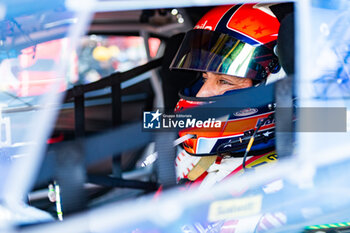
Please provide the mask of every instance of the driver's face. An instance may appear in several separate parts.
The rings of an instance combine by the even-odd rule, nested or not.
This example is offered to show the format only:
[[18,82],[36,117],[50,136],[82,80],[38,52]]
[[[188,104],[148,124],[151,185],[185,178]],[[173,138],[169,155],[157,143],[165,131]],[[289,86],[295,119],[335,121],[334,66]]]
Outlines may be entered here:
[[241,78],[233,76],[213,73],[212,72],[208,72],[203,74],[203,78],[204,82],[203,85],[197,94],[196,97],[208,97],[220,95],[224,94],[226,91],[238,89],[247,88],[252,86],[252,80],[247,78]]

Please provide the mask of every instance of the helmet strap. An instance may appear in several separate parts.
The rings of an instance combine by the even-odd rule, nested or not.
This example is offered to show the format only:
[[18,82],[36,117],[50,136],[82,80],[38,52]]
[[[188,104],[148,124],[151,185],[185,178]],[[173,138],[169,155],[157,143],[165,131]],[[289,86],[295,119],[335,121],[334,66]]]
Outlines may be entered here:
[[194,166],[190,172],[188,173],[187,178],[192,181],[196,180],[199,177],[216,161],[217,157],[218,156],[204,156],[206,157],[201,157],[201,158],[198,163]]

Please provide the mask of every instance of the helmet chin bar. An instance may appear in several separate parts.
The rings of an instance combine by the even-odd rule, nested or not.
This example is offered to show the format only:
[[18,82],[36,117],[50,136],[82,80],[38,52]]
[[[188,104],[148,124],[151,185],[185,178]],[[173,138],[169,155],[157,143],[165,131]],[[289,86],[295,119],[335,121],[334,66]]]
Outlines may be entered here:
[[[221,144],[217,149],[216,155],[222,157],[228,156],[229,157],[244,157],[244,155],[245,151],[239,152],[232,152],[232,149],[227,149],[225,151],[225,148],[230,147],[232,148],[232,145],[235,145],[234,150],[237,151],[237,150],[241,150],[247,148],[249,142],[254,132],[253,130],[249,130],[249,131],[244,132],[244,137],[239,137],[241,138],[225,143]],[[255,136],[255,142],[258,143],[266,143],[270,140],[272,140],[275,136],[274,130],[265,130],[262,132],[258,132]],[[240,143],[239,146],[238,146],[234,144],[237,144]],[[262,150],[256,150],[260,152]],[[261,155],[261,153],[256,154],[259,155]],[[251,154],[254,156],[255,154]],[[270,149],[266,150],[269,151]]]
[[[274,119],[274,112],[266,117],[259,123],[255,129],[248,130],[244,131],[242,136],[237,136],[237,137],[219,145],[215,152],[209,153],[203,153],[199,154],[199,153],[194,154],[189,152],[186,152],[193,156],[197,156],[201,157],[206,156],[232,157],[243,157],[243,165],[248,153],[250,152],[253,144],[255,141],[255,144],[268,143],[275,138],[274,128],[270,128],[259,131],[262,126],[268,121]],[[267,147],[263,149],[254,149],[250,154],[251,156],[260,155],[265,152],[268,152],[274,149],[272,145],[271,147]],[[196,138],[195,134],[190,137]],[[184,143],[183,146],[186,147],[186,143]],[[245,148],[247,149],[241,152]]]
[[[252,129],[248,131],[244,132],[244,136],[226,143],[221,144],[217,149],[216,152],[210,153],[205,153],[198,154],[200,153],[193,154],[195,153],[186,152],[192,156],[199,157],[211,156],[230,157],[244,157],[244,155],[245,151],[236,152],[232,152],[235,151],[244,150],[248,145],[250,139],[254,133]],[[268,129],[269,130],[258,131],[255,136],[255,142],[259,144],[260,143],[266,143],[271,140],[275,139],[275,134],[274,130]],[[257,156],[262,154],[263,153],[268,152],[274,149],[274,146],[262,149],[257,149],[250,152],[250,156]],[[181,144],[185,147],[186,147],[186,144]],[[241,143],[238,145],[234,145],[238,143]],[[196,138],[194,135],[192,138]]]
[[[224,121],[229,121],[231,122],[227,124],[234,124],[235,120],[231,121],[232,119],[236,119],[240,122],[250,121],[251,128],[247,127],[241,131],[237,131],[239,134],[227,131],[224,137],[220,135],[210,137],[206,137],[202,132],[198,135],[193,131],[189,131],[186,133],[191,134],[191,140],[195,140],[187,144],[186,139],[182,144],[187,153],[193,156],[218,156],[222,157],[226,156],[231,157],[243,157],[245,149],[248,148],[249,142],[254,134],[255,143],[249,155],[261,155],[262,153],[274,150],[274,140],[275,134],[274,129],[273,122],[274,104],[269,104],[269,105],[255,109],[256,108],[251,109],[258,112],[252,115],[247,108],[247,116],[240,116],[233,113]],[[183,96],[184,98],[180,101],[186,102],[187,97]],[[203,138],[203,144],[199,144],[200,139]],[[252,123],[251,119],[256,119],[256,123]],[[225,125],[226,129],[230,129],[230,125]],[[245,109],[241,109],[243,114]],[[267,125],[260,129],[266,123]],[[225,98],[225,96],[221,96],[221,98]],[[206,150],[205,146],[209,146]],[[262,113],[266,116],[261,116]],[[197,98],[191,98],[194,100]],[[239,111],[235,113],[241,113]],[[202,148],[199,151],[198,148]]]

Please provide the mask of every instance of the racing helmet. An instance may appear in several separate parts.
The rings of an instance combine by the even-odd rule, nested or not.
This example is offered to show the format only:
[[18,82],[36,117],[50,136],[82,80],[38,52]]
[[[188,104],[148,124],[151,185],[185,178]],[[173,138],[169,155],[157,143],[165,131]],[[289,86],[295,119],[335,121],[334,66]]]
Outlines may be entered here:
[[[213,8],[203,16],[191,31],[187,32],[179,49],[169,68],[171,69],[192,70],[200,72],[210,72],[252,79],[254,86],[265,84],[268,77],[285,75],[274,52],[276,45],[280,22],[270,8],[271,4],[240,4],[220,6]],[[220,119],[221,124],[219,128],[213,130],[195,127],[183,129],[179,133],[181,137],[186,135],[192,137],[183,142],[183,147],[187,153],[194,156],[225,155],[236,157],[243,157],[250,140],[254,134],[255,140],[250,149],[250,155],[259,155],[274,150],[274,103],[254,108],[237,109],[232,102],[232,109],[228,115]],[[242,89],[228,91],[219,96],[205,97],[195,97],[204,82],[200,76],[194,83],[179,92],[180,99],[175,108],[175,113],[201,105],[214,102],[231,94],[243,91]]]

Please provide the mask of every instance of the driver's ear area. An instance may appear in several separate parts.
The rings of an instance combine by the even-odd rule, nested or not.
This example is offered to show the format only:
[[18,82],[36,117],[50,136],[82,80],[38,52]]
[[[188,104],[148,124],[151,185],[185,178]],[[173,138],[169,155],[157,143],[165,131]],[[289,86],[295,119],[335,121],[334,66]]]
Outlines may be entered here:
[[161,78],[162,83],[162,87],[164,99],[164,107],[166,111],[172,111],[175,107],[179,99],[178,92],[192,82],[197,78],[197,72],[193,71],[171,70],[170,71],[169,67],[179,48],[184,37],[185,33],[181,33],[171,36],[167,41],[166,46],[164,51],[163,60],[159,73]]

